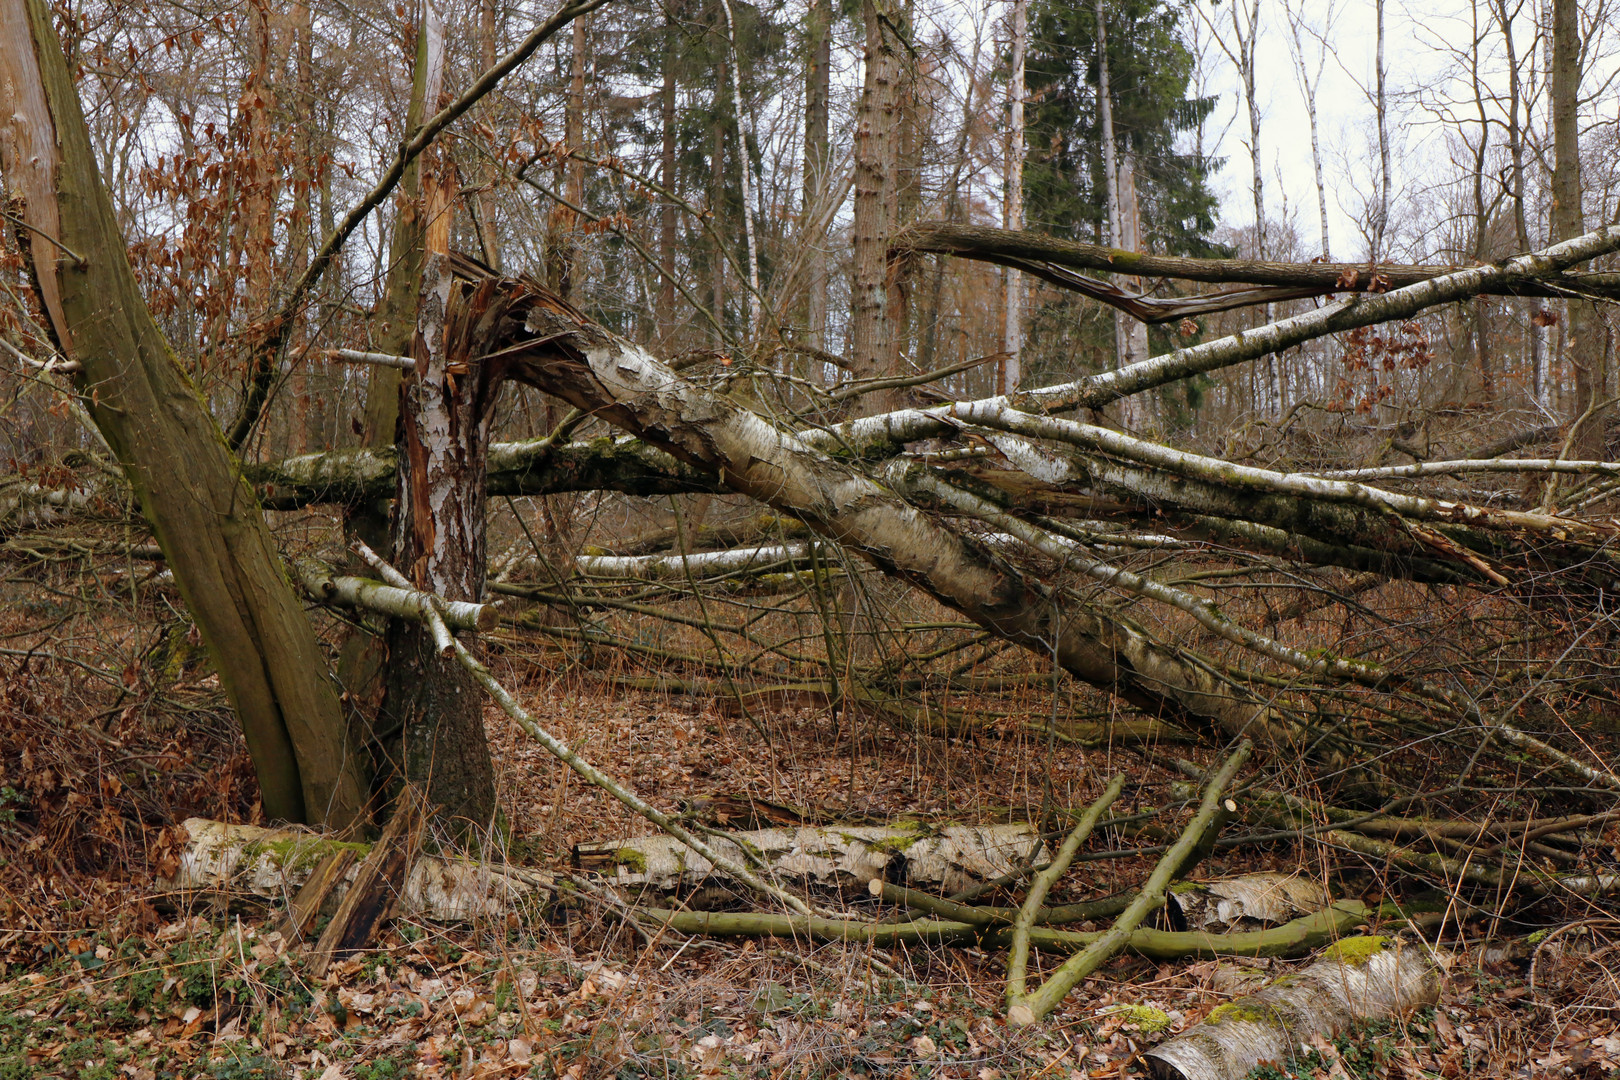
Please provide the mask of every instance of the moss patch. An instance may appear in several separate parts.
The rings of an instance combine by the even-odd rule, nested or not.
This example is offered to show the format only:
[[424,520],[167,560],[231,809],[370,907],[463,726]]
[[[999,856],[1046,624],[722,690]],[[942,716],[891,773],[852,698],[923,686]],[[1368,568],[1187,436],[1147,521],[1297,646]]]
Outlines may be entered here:
[[1255,999],[1247,999],[1232,1002],[1218,1006],[1206,1017],[1205,1024],[1212,1024],[1248,1022],[1263,1024],[1275,1023],[1278,1018],[1277,1010]]
[[1122,1019],[1126,1024],[1134,1027],[1144,1034],[1159,1034],[1168,1031],[1172,1025],[1172,1020],[1164,1011],[1150,1006],[1134,1005],[1119,1005],[1108,1011],[1107,1016]]
[[1389,939],[1383,936],[1370,935],[1344,938],[1325,949],[1322,954],[1323,958],[1330,959],[1349,965],[1364,966],[1375,956],[1385,951],[1389,946]]
[[623,867],[636,874],[645,874],[648,869],[647,857],[644,853],[636,849],[627,847],[618,849],[613,853],[613,865],[617,867]]
[[372,844],[357,842],[344,842],[318,837],[289,837],[284,839],[252,841],[242,848],[244,861],[255,862],[266,856],[272,864],[288,875],[311,870],[326,857],[341,850],[354,851],[357,860],[362,859],[371,851]]

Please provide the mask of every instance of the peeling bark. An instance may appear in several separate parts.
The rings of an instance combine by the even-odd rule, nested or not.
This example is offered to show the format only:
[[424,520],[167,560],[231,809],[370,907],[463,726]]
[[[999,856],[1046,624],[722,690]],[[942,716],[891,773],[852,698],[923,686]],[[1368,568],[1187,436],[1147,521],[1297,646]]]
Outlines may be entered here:
[[[417,364],[401,395],[401,449],[393,530],[395,561],[414,587],[453,602],[477,603],[482,597],[485,573],[486,463],[491,406],[501,381],[486,378],[489,363],[467,351],[466,323],[481,312],[476,300],[451,307],[452,294],[462,287],[452,279],[444,256],[432,252],[425,258],[413,353]],[[379,742],[393,776],[383,778],[388,786],[401,780],[416,786],[461,829],[489,827],[496,811],[495,780],[483,722],[482,697],[471,674],[452,656],[444,655],[430,628],[416,621],[394,620],[389,624]]]
[[[1015,872],[1027,857],[1036,834],[1027,823],[981,826],[950,825],[938,828],[919,823],[913,825],[776,828],[709,838],[721,853],[743,863],[749,853],[763,860],[774,877],[802,885],[867,892],[872,881],[931,886],[950,894]],[[681,893],[702,886],[722,872],[671,837],[659,835],[622,841],[604,841],[575,845],[573,865],[603,874],[615,886]],[[1035,858],[1047,849],[1043,842]]]
[[[158,879],[156,887],[180,893],[211,892],[254,895],[274,902],[291,898],[329,854],[346,848],[362,856],[371,849],[368,844],[347,844],[315,833],[268,829],[193,818],[181,823],[187,837],[175,875]],[[464,922],[479,918],[502,918],[516,907],[548,898],[552,886],[549,874],[420,853],[413,862],[400,897],[398,914],[444,922]],[[330,899],[339,899],[359,869],[352,864]]]

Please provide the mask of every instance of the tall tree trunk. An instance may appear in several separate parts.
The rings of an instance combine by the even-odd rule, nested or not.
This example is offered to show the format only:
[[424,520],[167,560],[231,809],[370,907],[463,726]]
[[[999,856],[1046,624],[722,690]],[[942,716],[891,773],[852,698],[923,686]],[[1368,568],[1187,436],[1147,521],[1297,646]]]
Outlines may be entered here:
[[[571,295],[575,284],[576,266],[579,256],[578,214],[570,207],[559,204],[553,208],[548,225],[547,278],[552,288],[564,297]],[[564,146],[569,153],[583,151],[585,98],[589,45],[587,19],[583,17],[573,21],[569,87],[564,106]],[[578,208],[584,205],[584,163],[571,157],[557,163],[564,198]]]
[[[1552,52],[1550,99],[1555,161],[1552,178],[1552,220],[1554,241],[1569,239],[1584,232],[1583,194],[1579,153],[1579,88],[1582,74],[1578,0],[1553,0]],[[1592,302],[1572,299],[1567,304],[1563,339],[1574,378],[1574,398],[1569,417],[1579,427],[1569,444],[1572,456],[1604,456],[1606,409],[1599,408],[1606,392],[1604,328]]]
[[142,299],[92,149],[73,81],[42,0],[0,4],[0,165],[31,229],[27,250],[45,317],[60,349],[82,365],[77,381],[92,417],[121,462],[162,549],[243,727],[260,781],[266,817],[347,825],[361,816],[367,798],[357,756],[345,745],[343,713],[314,634],[284,572],[259,505],[194,386],[179,368]]
[[[676,63],[678,37],[676,1],[672,0],[665,8],[664,53],[662,60],[660,185],[672,195],[676,190],[677,148],[677,96]],[[675,331],[677,218],[676,204],[666,196],[659,205],[659,262],[661,277],[655,308],[655,319],[659,341],[667,345]]]
[[[1103,0],[1096,0],[1094,10],[1097,23],[1097,91],[1105,176],[1104,180],[1105,210],[1109,245],[1120,248],[1131,248],[1135,243],[1128,241],[1122,199],[1121,166],[1114,125],[1106,10]],[[1114,323],[1117,366],[1122,367],[1147,358],[1146,329],[1124,311],[1114,311]],[[1144,419],[1141,398],[1129,398],[1119,404],[1120,421],[1129,429],[1141,429]],[[1134,179],[1131,184],[1131,199],[1135,198]],[[1139,288],[1141,279],[1135,279]]]
[[[710,190],[708,202],[713,220],[719,224],[724,221],[725,190],[726,125],[723,108],[717,103],[711,134],[712,148],[710,175]],[[714,322],[724,338],[726,324],[727,288],[727,260],[722,228],[715,231],[712,246],[711,302]],[[724,77],[724,60],[716,75]]]
[[[1013,0],[1012,23],[1012,58],[1008,92],[1009,126],[1004,178],[1004,228],[1020,231],[1023,227],[1023,174],[1025,157],[1024,106],[1026,91],[1025,63],[1028,37],[1027,0]],[[1004,318],[1002,350],[1007,354],[1003,363],[1001,392],[1012,394],[1021,380],[1021,353],[1023,342],[1023,315],[1024,285],[1019,271],[1008,267],[1004,272]]]
[[1385,57],[1385,14],[1386,0],[1376,0],[1375,109],[1380,165],[1379,187],[1373,218],[1370,259],[1376,263],[1384,257],[1389,223],[1392,170],[1387,117],[1387,67]]
[[[407,355],[413,344],[425,238],[434,212],[425,202],[420,157],[408,165],[400,184],[402,198],[393,226],[388,267],[372,347],[390,355]],[[357,624],[342,643],[338,676],[359,717],[374,717],[385,690],[383,675],[387,652],[382,635]],[[444,29],[435,2],[425,2],[420,6],[421,22],[417,29],[412,92],[404,128],[412,135],[430,115],[443,87]],[[402,374],[399,368],[373,365],[369,369],[361,443],[365,448],[394,447],[398,435]],[[391,553],[390,510],[386,496],[348,507],[345,529],[385,555]],[[375,744],[375,732],[367,737]]]
[[[316,165],[316,142],[313,111],[313,21],[309,4],[295,0],[290,13],[294,78],[291,107],[294,144],[291,209],[288,226],[288,270],[294,276],[300,275],[307,266],[313,250],[312,220]],[[306,355],[306,336],[302,327],[290,340],[294,355],[303,355],[297,378],[296,397],[305,422],[300,436],[307,447],[325,445],[326,396],[318,385],[312,360]]]
[[[498,271],[501,267],[502,252],[496,215],[497,211],[494,188],[500,171],[494,162],[486,162],[481,170],[480,191],[477,199],[478,215],[478,229],[485,263]],[[480,20],[478,38],[481,68],[485,71],[492,69],[496,63],[499,31],[498,0],[480,0]],[[493,119],[495,98],[486,101],[486,118]]]
[[273,15],[266,0],[253,0],[249,5],[249,32],[252,66],[240,99],[246,159],[245,182],[240,195],[245,228],[246,298],[249,318],[258,319],[267,314],[272,300],[275,265],[275,224],[280,178],[273,117],[276,107],[276,90],[273,66]]
[[[964,91],[962,112],[958,127],[950,171],[947,176],[944,197],[945,219],[954,224],[962,220],[961,181],[968,162],[968,147],[977,100],[975,92],[980,52],[980,40],[976,34],[968,69],[975,77],[969,78]],[[926,371],[937,368],[938,342],[944,291],[945,259],[936,258],[922,323],[922,336],[919,344],[917,362],[919,369]]]
[[[851,348],[852,374],[859,380],[891,374],[887,367],[892,354],[895,329],[888,282],[888,246],[893,233],[897,162],[895,133],[900,71],[897,49],[890,26],[893,15],[887,0],[864,0],[862,8],[866,41],[864,85],[858,106],[855,140],[854,251]],[[867,394],[859,400],[858,410],[868,414],[883,409],[882,394]]]
[[1308,32],[1316,41],[1315,72],[1306,54],[1304,35],[1306,30],[1305,13],[1311,5],[1302,2],[1296,9],[1297,0],[1285,0],[1284,9],[1291,35],[1292,55],[1306,108],[1310,130],[1313,168],[1321,239],[1321,257],[1325,262],[1331,259],[1328,211],[1319,134],[1318,92],[1327,49],[1326,42],[1332,31],[1335,4],[1331,2],[1321,6],[1324,13],[1321,33],[1313,29]]
[[749,294],[748,299],[749,318],[746,337],[750,338],[759,332],[762,315],[758,252],[754,221],[755,213],[752,177],[752,163],[749,149],[751,126],[743,103],[740,77],[741,57],[737,45],[734,14],[730,0],[720,0],[726,23],[729,58],[729,87],[733,112],[736,119],[737,153],[742,210],[742,221],[746,250]]
[[[1470,61],[1479,131],[1478,141],[1472,148],[1471,190],[1474,213],[1474,245],[1471,254],[1476,265],[1486,262],[1491,254],[1491,220],[1497,199],[1487,197],[1486,165],[1489,157],[1491,124],[1480,67],[1481,44],[1485,35],[1478,26],[1478,5],[1471,5],[1471,14],[1474,20]],[[1470,305],[1474,356],[1480,380],[1481,400],[1489,406],[1495,395],[1491,350],[1489,300],[1476,297]]]
[[[1492,0],[1492,10],[1502,37],[1508,78],[1508,102],[1506,135],[1510,158],[1510,187],[1517,252],[1529,251],[1531,246],[1526,210],[1524,154],[1524,130],[1521,119],[1525,105],[1519,55],[1513,26],[1517,11],[1517,6],[1510,7],[1510,0]],[[1531,384],[1532,401],[1545,405],[1545,331],[1538,316],[1541,310],[1540,301],[1529,301],[1520,305],[1529,311],[1527,330],[1530,343]]]
[[[803,205],[807,224],[812,208],[827,189],[830,157],[829,120],[832,0],[811,0],[807,21],[809,59],[806,84],[804,186]],[[812,347],[825,350],[829,284],[825,235],[818,234],[806,237],[811,246],[807,258],[808,295],[806,313],[808,340]]]
[[[423,204],[420,158],[409,163],[399,185],[404,197],[395,221],[390,247],[390,261],[373,339],[373,349],[393,355],[408,354],[415,332],[417,295],[420,288],[423,238],[428,223]],[[422,4],[422,23],[417,29],[412,92],[404,128],[413,135],[435,107],[443,85],[444,53],[444,29],[436,3]],[[394,444],[399,408],[400,369],[374,365],[370,367],[362,443],[367,446]],[[361,534],[374,548],[386,543],[382,536]]]

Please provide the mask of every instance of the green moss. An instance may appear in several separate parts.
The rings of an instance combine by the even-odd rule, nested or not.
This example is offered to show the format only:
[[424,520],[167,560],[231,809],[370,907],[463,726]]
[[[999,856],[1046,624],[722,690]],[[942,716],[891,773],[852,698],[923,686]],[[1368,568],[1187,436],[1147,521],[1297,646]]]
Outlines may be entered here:
[[1360,966],[1367,964],[1375,956],[1386,950],[1389,945],[1389,939],[1383,936],[1369,935],[1344,938],[1325,949],[1322,954],[1323,958],[1335,960],[1341,963]]
[[1203,887],[1201,883],[1190,881],[1178,881],[1171,884],[1167,892],[1173,894],[1178,894],[1196,891]]
[[1245,999],[1217,1006],[1206,1018],[1204,1023],[1211,1024],[1248,1022],[1266,1024],[1274,1023],[1277,1018],[1276,1010],[1254,999]]
[[644,853],[633,848],[620,848],[615,851],[613,857],[613,865],[620,867],[624,867],[637,874],[645,874],[648,869],[647,859]]
[[1172,1025],[1172,1019],[1162,1010],[1148,1006],[1134,1005],[1121,1005],[1109,1010],[1105,1015],[1124,1019],[1125,1023],[1134,1027],[1144,1034],[1159,1034],[1168,1031]]
[[340,850],[352,850],[359,860],[369,854],[372,844],[339,841],[318,837],[290,837],[282,839],[253,841],[243,846],[243,859],[251,863],[262,857],[268,857],[271,863],[285,872],[291,874],[313,869],[322,859]]

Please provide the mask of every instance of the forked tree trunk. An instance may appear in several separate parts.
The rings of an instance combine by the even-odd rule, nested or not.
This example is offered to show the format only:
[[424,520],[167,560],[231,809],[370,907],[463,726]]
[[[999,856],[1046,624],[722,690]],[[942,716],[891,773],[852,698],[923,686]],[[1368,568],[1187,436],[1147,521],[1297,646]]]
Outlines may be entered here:
[[260,508],[214,422],[149,314],[128,262],[120,231],[100,176],[70,72],[42,0],[0,4],[0,161],[19,216],[29,224],[25,243],[45,316],[59,349],[82,365],[77,381],[95,423],[117,454],[209,649],[223,686],[242,723],[259,778],[267,818],[344,825],[356,819],[367,800],[356,757],[344,743],[343,713],[315,637],[286,576]]

